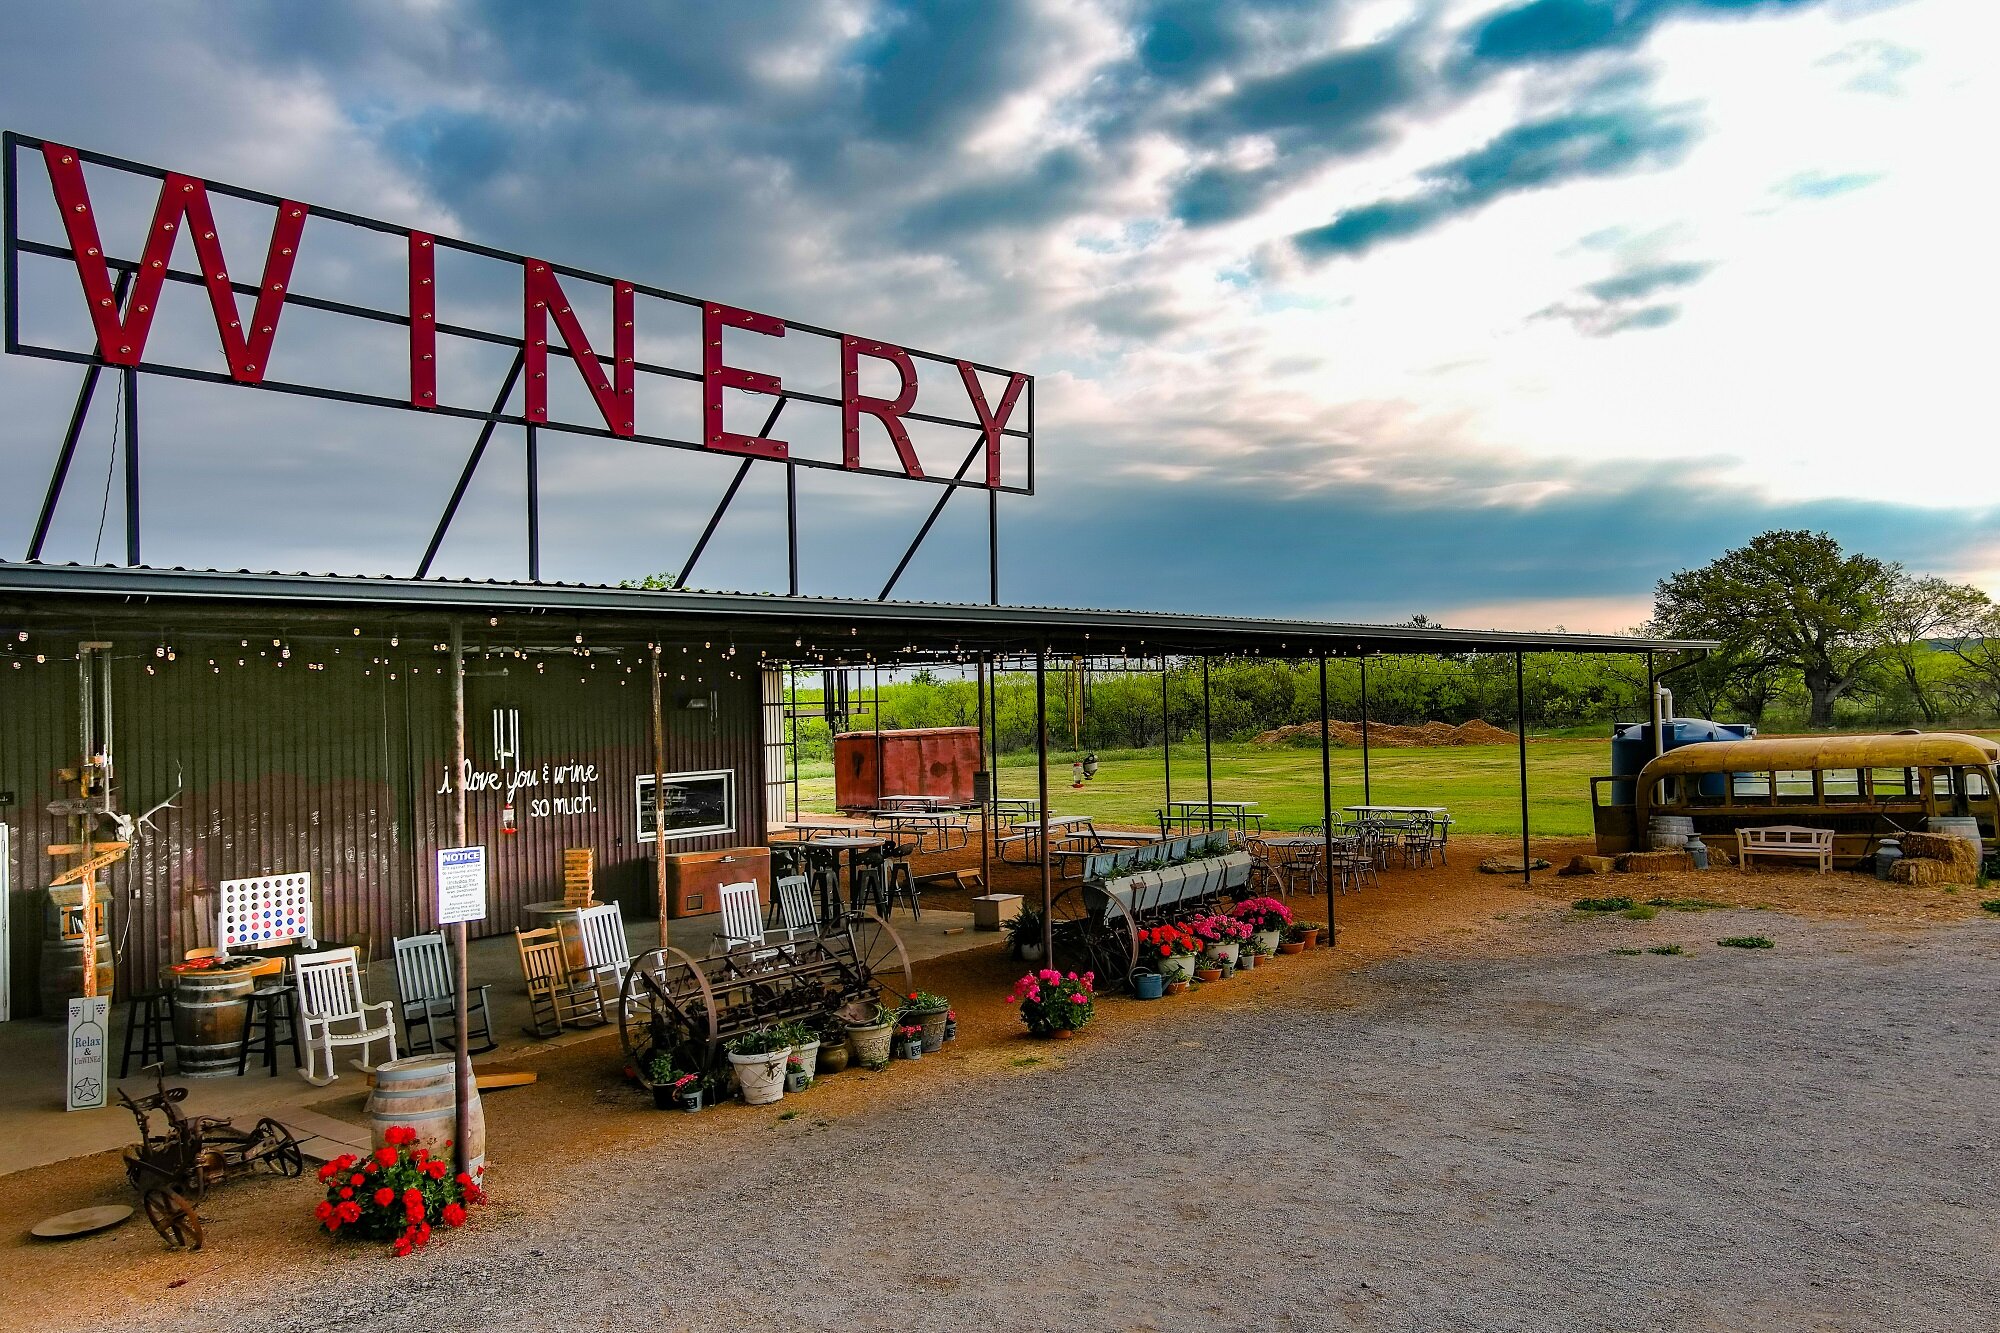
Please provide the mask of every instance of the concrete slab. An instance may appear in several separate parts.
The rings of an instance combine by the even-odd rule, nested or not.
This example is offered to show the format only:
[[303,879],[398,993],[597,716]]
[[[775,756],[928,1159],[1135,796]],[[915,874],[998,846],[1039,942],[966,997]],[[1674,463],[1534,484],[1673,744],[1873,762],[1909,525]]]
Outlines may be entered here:
[[[116,1103],[94,1111],[63,1111],[63,1023],[21,1019],[0,1028],[0,1172],[5,1174],[123,1146],[137,1137],[132,1115]],[[343,1076],[328,1088],[306,1084],[283,1057],[275,1079],[255,1065],[247,1076],[209,1079],[168,1078],[191,1089],[184,1107],[191,1114],[222,1116],[249,1123],[266,1114],[292,1125],[307,1105],[322,1104],[351,1091],[356,1113],[367,1092],[365,1081],[342,1061]],[[603,1036],[610,1028],[567,1030],[557,1038],[541,1039],[525,1034],[530,1013],[512,936],[473,941],[469,950],[471,980],[488,983],[492,1029],[500,1048],[479,1059],[519,1063],[551,1048]],[[997,935],[973,932],[970,913],[926,909],[920,924],[901,911],[892,920],[912,962],[996,943]],[[714,947],[720,926],[719,914],[670,921],[674,946],[699,955]],[[393,1000],[396,994],[393,963],[381,958],[368,969],[363,988],[371,1001]],[[659,923],[649,919],[627,921],[627,940],[635,955],[659,946]],[[114,1072],[124,1036],[124,1006],[114,1003],[110,1038]],[[124,1085],[136,1092],[148,1086],[135,1066]]]

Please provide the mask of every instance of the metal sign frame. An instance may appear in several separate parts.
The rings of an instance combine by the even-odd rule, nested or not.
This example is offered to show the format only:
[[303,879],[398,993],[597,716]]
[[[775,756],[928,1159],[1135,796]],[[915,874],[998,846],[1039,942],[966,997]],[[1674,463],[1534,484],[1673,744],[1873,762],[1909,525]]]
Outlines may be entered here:
[[[127,564],[141,564],[137,374],[152,374],[480,422],[477,439],[416,572],[426,577],[497,426],[520,427],[526,447],[528,578],[540,582],[539,430],[737,457],[743,460],[678,576],[683,587],[755,461],[786,468],[790,593],[799,592],[797,472],[803,468],[930,483],[942,493],[880,594],[885,601],[952,496],[963,488],[987,491],[991,596],[997,604],[998,494],[1034,494],[1034,380],[1032,375],[729,306],[671,290],[7,131],[0,138],[4,196],[5,346],[8,353],[84,365],[85,375],[26,557],[39,560],[100,372],[117,370],[125,400]],[[409,355],[400,394],[372,393],[267,377],[268,360],[288,306],[407,329]],[[312,223],[398,236],[407,242],[407,309],[390,310],[293,291],[289,279]],[[520,266],[523,317],[517,328],[486,328],[437,319],[436,255],[440,248]],[[22,256],[68,262],[78,274],[97,342],[88,349],[25,341],[20,331]],[[722,331],[733,328],[772,337],[799,334],[833,341],[839,353],[841,394],[835,397],[786,388],[779,377],[724,361]],[[158,299],[168,283],[205,288],[228,369],[220,371],[147,357],[146,343]],[[84,167],[160,181],[154,218],[136,258],[114,257],[99,234]],[[489,406],[438,401],[437,353],[439,337],[510,348],[513,362]],[[637,359],[633,313],[637,295],[701,310],[700,364],[685,366]],[[232,279],[209,201],[213,195],[274,210],[261,275],[256,283]],[[701,384],[703,438],[691,440],[641,430],[635,390],[640,375]],[[798,457],[770,433],[791,401],[841,410],[841,460]],[[971,431],[972,448],[951,475],[927,474],[916,456],[905,421]],[[601,420],[556,420],[547,405],[550,352],[571,359]],[[39,163],[64,226],[59,240],[20,236],[19,190],[35,173],[22,162]],[[954,373],[968,400],[966,418],[915,412],[921,362]],[[724,428],[725,389],[771,397],[775,402],[756,436]],[[592,348],[571,305],[606,297],[613,316],[610,354]],[[893,400],[860,393],[860,366],[865,359],[891,366],[901,387]],[[861,464],[862,418],[893,445],[900,469]],[[1004,482],[1000,455],[1007,440],[1025,445],[1025,484]],[[185,231],[199,265],[175,268],[174,253]],[[522,410],[507,410],[519,386]]]

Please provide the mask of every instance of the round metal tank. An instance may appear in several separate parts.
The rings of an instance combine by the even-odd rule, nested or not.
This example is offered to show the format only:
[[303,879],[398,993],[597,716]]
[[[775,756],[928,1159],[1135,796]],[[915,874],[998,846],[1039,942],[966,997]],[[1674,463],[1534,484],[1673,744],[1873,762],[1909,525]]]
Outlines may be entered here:
[[[1611,775],[1615,778],[1635,778],[1655,755],[1651,723],[1633,723],[1614,727],[1611,749]],[[1697,718],[1672,718],[1664,726],[1664,750],[1671,750],[1702,742],[1752,739],[1757,729],[1750,724],[1725,724]],[[1700,777],[1698,790],[1701,795],[1719,798],[1724,795],[1728,774],[1711,774]],[[1635,787],[1632,781],[1613,781],[1610,800],[1617,805],[1634,804]]]

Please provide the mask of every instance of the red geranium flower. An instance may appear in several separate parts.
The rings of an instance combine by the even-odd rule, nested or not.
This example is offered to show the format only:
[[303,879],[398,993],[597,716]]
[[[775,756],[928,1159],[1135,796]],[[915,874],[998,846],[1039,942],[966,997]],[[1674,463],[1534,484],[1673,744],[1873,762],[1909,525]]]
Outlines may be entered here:
[[343,1186],[339,1191],[339,1197],[344,1200],[351,1199],[354,1192],[352,1187]]
[[398,1156],[397,1149],[386,1146],[376,1150],[373,1156],[376,1162],[385,1167],[395,1164]]
[[442,1212],[442,1219],[449,1226],[455,1228],[461,1227],[466,1220],[466,1213],[464,1208],[461,1204],[454,1202],[446,1205]]
[[394,1191],[386,1186],[375,1190],[374,1199],[376,1206],[385,1208],[391,1205],[395,1197]]

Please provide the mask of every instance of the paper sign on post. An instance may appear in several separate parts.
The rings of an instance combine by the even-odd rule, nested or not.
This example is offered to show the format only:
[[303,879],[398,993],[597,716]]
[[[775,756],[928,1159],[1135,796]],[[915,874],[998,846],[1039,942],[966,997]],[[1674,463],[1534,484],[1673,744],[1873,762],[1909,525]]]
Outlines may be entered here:
[[487,880],[484,846],[438,849],[437,856],[438,925],[482,920],[487,915]]
[[71,998],[68,1003],[68,1084],[66,1094],[66,1110],[96,1109],[107,1105],[106,1068],[106,1033],[110,1003],[109,996]]

